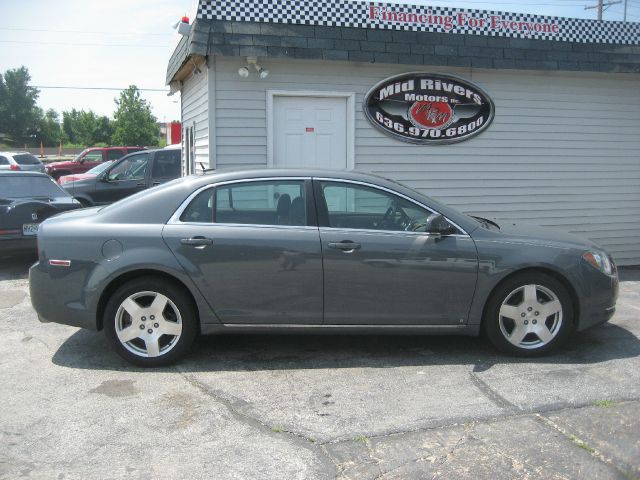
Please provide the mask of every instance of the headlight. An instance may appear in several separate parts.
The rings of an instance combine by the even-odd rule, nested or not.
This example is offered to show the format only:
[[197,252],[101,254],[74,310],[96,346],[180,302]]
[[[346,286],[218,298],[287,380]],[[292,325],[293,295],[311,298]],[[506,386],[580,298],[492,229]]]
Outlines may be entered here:
[[613,272],[613,266],[607,254],[603,252],[591,251],[586,251],[581,257],[592,266],[598,270],[610,276]]

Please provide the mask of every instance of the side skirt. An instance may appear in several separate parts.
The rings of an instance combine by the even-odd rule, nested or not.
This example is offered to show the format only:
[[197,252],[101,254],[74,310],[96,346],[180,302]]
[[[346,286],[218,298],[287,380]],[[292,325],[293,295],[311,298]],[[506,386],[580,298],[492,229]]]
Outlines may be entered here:
[[349,334],[358,335],[454,335],[475,336],[479,335],[480,325],[351,325],[308,325],[286,324],[201,324],[201,331],[202,335],[217,334],[285,334],[304,335],[308,334],[319,335],[345,335]]

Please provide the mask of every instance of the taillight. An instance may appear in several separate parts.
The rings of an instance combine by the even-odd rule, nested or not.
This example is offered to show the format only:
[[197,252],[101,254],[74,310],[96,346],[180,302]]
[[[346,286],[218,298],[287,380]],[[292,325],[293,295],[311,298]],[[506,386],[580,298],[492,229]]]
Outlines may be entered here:
[[20,171],[21,169],[19,165],[12,164],[11,166],[10,164],[10,170],[16,171]]

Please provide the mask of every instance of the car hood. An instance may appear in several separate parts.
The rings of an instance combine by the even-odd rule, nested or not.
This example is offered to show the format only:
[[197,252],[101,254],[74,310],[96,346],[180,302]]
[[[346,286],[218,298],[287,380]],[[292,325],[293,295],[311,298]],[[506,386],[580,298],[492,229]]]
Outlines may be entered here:
[[67,167],[75,165],[73,161],[59,161],[61,162],[55,162],[49,163],[48,162],[47,167]]
[[490,219],[490,221],[495,223],[501,228],[498,230],[487,230],[482,228],[477,231],[490,232],[493,236],[508,242],[516,242],[533,245],[541,245],[559,248],[574,248],[583,249],[596,248],[602,250],[602,247],[596,243],[586,238],[573,234],[547,227],[543,227],[522,222],[517,222],[502,220]]
[[61,185],[61,187],[73,195],[77,192],[83,192],[94,191],[97,179],[97,176],[90,176],[90,177],[78,180],[67,182]]
[[63,185],[70,182],[93,178],[97,175],[96,174],[92,174],[84,173],[82,174],[74,174],[61,177],[60,176],[59,182],[62,181],[62,185]]

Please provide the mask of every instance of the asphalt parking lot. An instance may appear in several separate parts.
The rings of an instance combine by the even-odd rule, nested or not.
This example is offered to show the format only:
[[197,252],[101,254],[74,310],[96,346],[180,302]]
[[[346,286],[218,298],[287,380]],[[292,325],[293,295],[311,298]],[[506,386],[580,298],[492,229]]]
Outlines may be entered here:
[[0,478],[69,479],[176,479],[415,479],[513,479],[640,479],[640,270],[624,271],[617,313],[610,323],[577,335],[560,354],[536,360],[520,360],[499,355],[481,339],[449,337],[227,336],[200,338],[192,355],[179,365],[161,370],[143,370],[129,366],[110,350],[103,335],[54,324],[40,324],[30,304],[26,274],[31,257],[0,260]]

